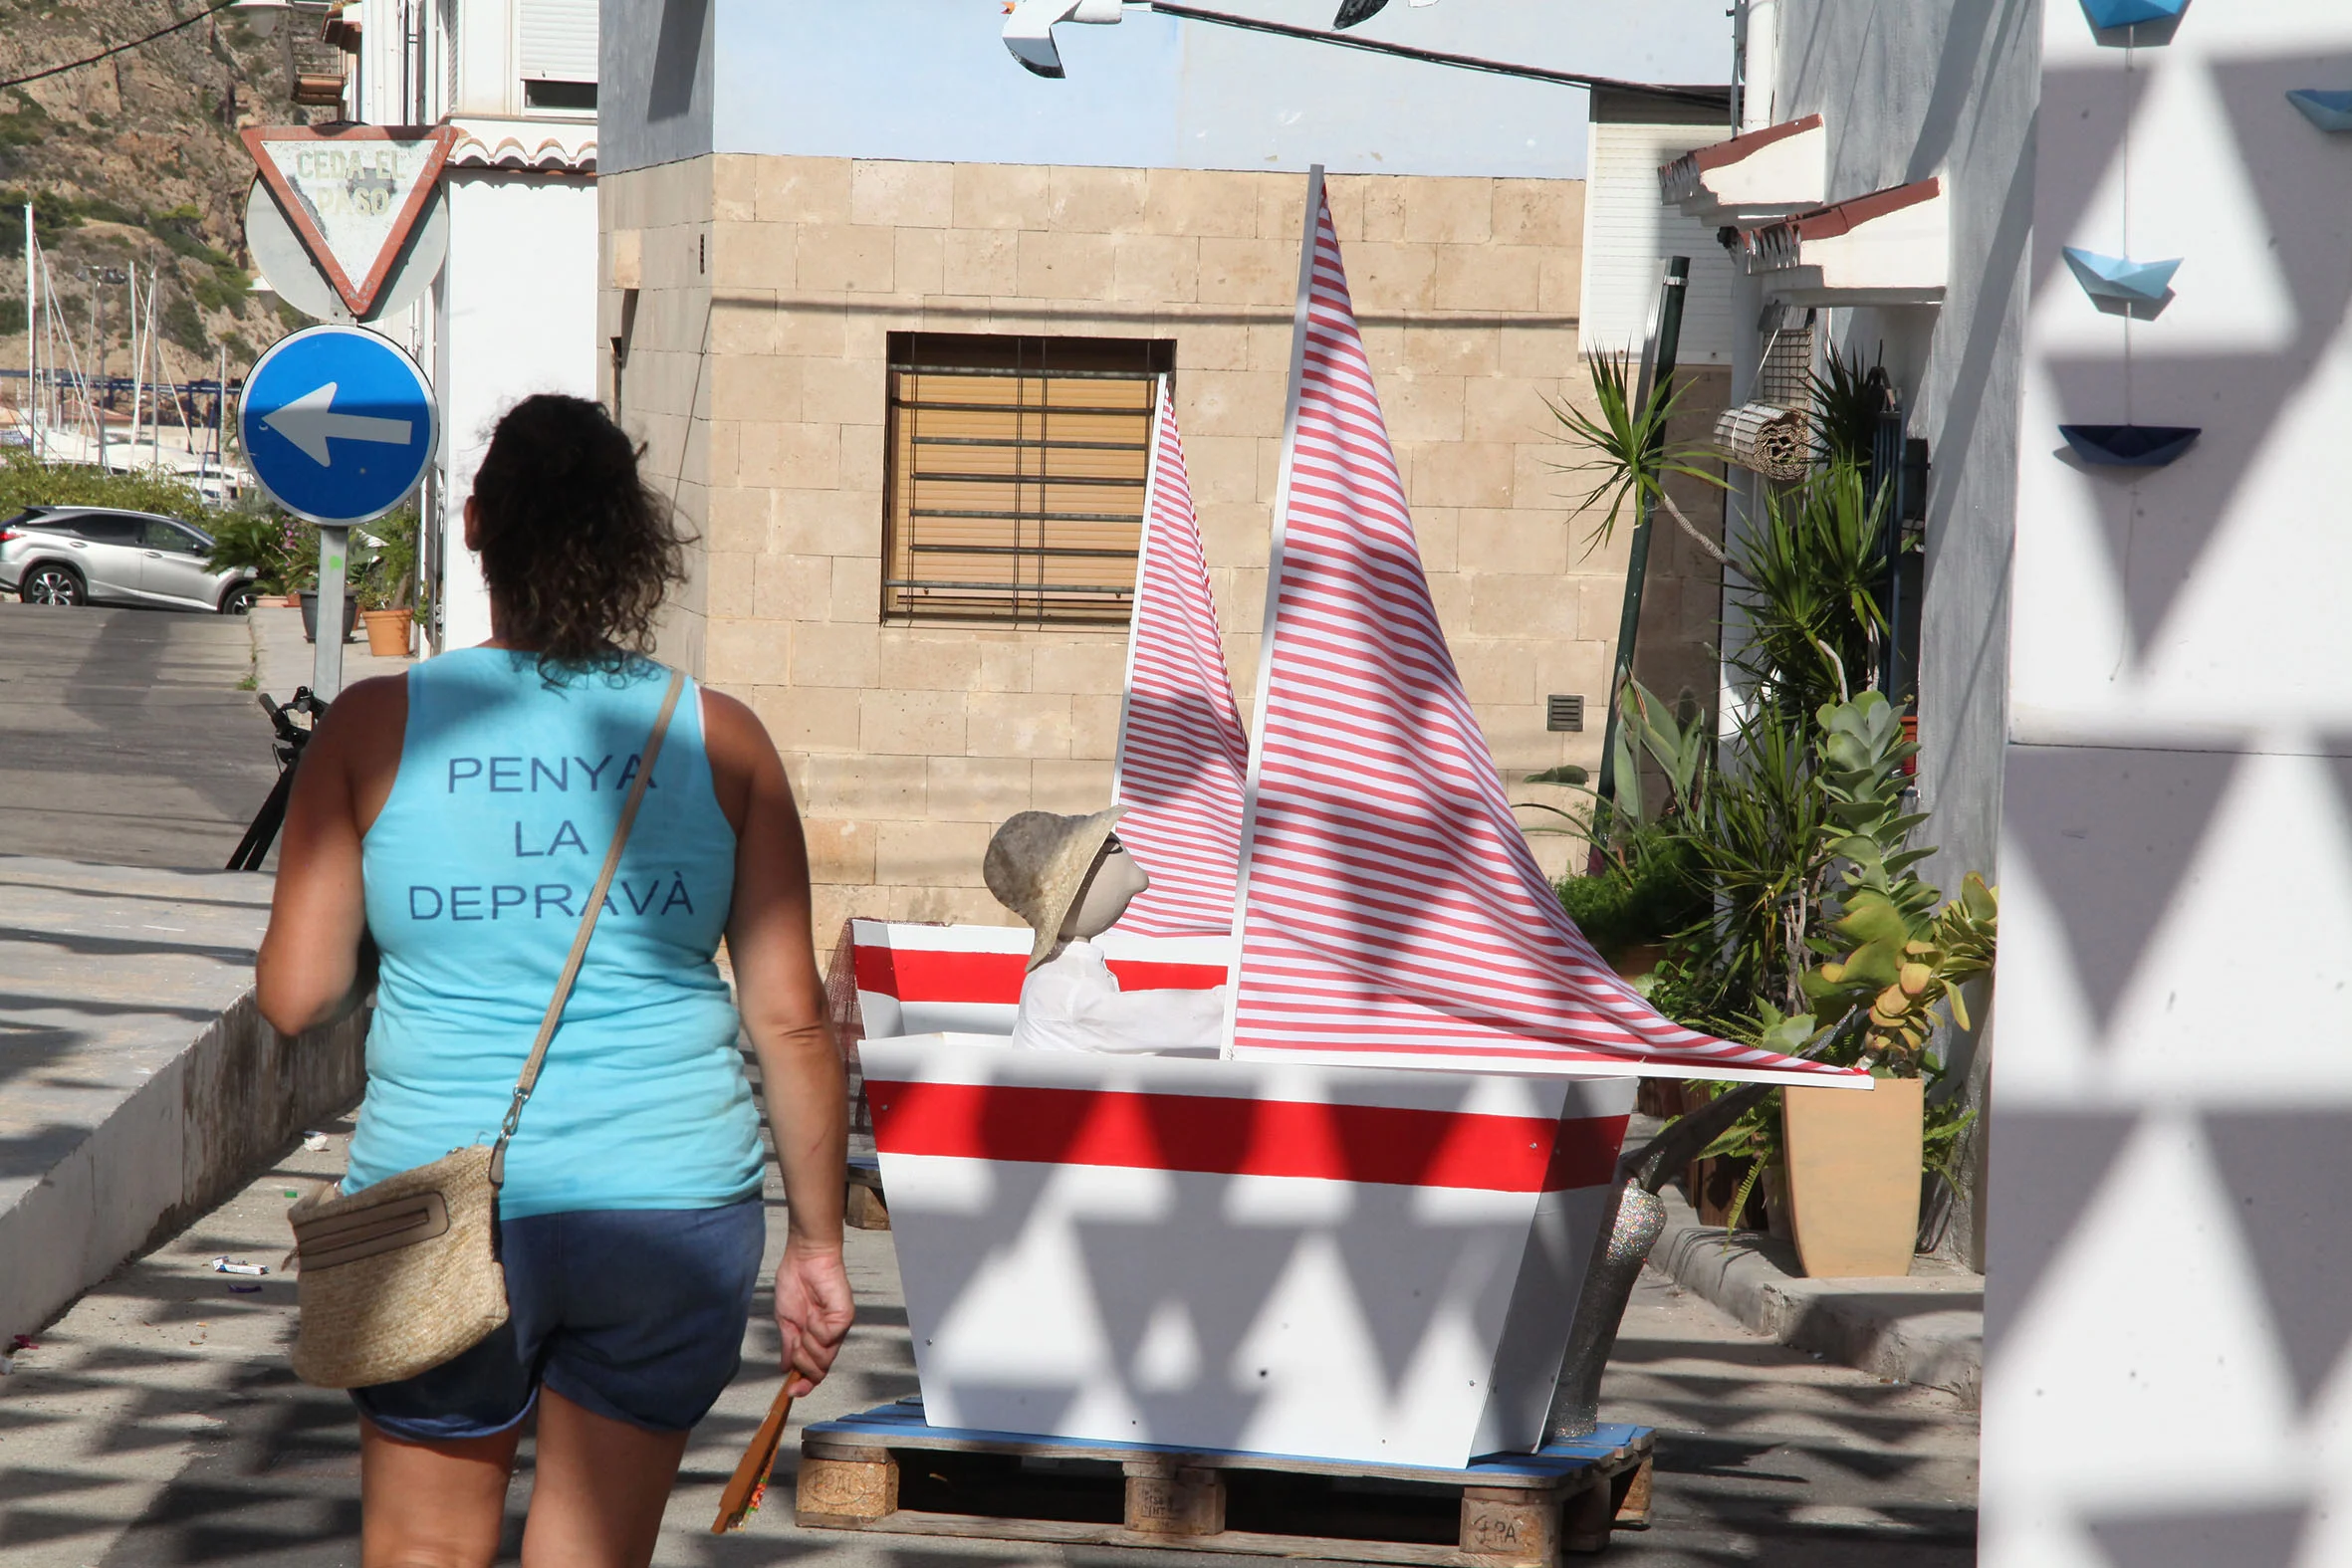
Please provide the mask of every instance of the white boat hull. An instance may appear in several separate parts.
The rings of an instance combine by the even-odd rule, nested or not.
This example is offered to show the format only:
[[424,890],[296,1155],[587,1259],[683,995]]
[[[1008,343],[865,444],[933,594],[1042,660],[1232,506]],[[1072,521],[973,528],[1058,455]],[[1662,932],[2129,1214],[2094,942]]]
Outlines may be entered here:
[[860,1050],[927,1417],[936,1426],[1445,1467],[1536,1445],[1585,1263],[1602,1217],[1635,1083],[1632,1078],[1531,1077],[1015,1050],[992,1036],[934,1034],[865,1040]]

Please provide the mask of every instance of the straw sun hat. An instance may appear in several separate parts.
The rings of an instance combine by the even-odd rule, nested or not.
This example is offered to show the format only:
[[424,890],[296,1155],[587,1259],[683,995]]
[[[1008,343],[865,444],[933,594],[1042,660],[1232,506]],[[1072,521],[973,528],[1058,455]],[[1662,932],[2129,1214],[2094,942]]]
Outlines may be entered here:
[[992,894],[1035,929],[1035,943],[1027,967],[1033,970],[1045,961],[1058,942],[1062,925],[1081,894],[1105,841],[1126,807],[1116,805],[1091,815],[1064,815],[1039,810],[1021,812],[1008,819],[992,836],[984,861],[984,878]]

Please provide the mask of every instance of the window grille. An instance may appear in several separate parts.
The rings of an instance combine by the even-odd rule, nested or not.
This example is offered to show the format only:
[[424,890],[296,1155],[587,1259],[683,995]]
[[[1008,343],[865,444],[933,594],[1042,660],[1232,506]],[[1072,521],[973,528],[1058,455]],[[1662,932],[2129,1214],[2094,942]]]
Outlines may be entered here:
[[1124,623],[1129,614],[1140,535],[1156,378],[1173,366],[1172,342],[893,333],[890,341],[887,530],[882,607],[885,618],[1013,621],[1031,624]]
[[1759,326],[1764,340],[1754,401],[1787,409],[1810,410],[1812,406],[1811,376],[1813,372],[1815,313],[1810,309],[1768,306]]

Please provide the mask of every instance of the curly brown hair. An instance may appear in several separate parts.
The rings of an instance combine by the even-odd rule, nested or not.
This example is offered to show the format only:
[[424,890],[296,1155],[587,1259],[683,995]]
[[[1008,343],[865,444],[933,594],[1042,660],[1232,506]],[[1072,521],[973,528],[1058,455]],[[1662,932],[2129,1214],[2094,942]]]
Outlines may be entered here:
[[684,544],[667,506],[638,474],[638,451],[597,403],[569,395],[537,394],[520,401],[500,419],[473,483],[479,555],[485,580],[499,607],[503,640],[537,651],[545,674],[585,670],[615,672],[652,649],[655,618],[669,586],[686,580]]

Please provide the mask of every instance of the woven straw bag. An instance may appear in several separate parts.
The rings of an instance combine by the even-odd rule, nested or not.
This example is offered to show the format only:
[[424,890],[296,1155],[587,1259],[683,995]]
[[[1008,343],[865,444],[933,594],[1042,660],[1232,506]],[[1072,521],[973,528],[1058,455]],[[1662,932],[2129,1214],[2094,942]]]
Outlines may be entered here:
[[508,1319],[508,1302],[498,1246],[497,1207],[506,1149],[538,1077],[604,902],[683,687],[683,675],[674,671],[599,876],[494,1145],[459,1149],[426,1165],[404,1171],[346,1198],[337,1184],[324,1184],[289,1208],[299,1266],[299,1329],[292,1359],[297,1375],[314,1386],[349,1389],[399,1381],[443,1364],[483,1341]]

